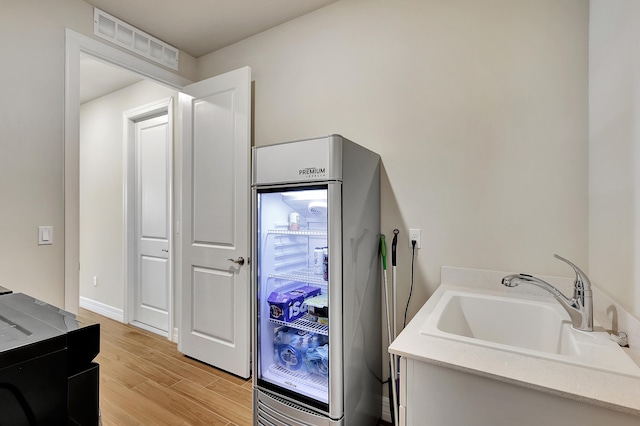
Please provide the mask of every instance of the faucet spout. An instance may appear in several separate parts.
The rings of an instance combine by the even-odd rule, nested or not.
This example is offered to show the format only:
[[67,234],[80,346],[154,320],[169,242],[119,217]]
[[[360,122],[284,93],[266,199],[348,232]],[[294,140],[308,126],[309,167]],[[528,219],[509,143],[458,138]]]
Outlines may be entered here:
[[578,267],[571,262],[555,254],[554,257],[568,264],[574,269],[576,276],[574,283],[574,296],[570,299],[549,283],[533,276],[526,274],[514,274],[506,276],[502,279],[502,284],[508,287],[515,287],[522,283],[534,285],[547,291],[560,303],[570,316],[573,328],[583,331],[593,331],[593,302],[591,286],[589,279]]

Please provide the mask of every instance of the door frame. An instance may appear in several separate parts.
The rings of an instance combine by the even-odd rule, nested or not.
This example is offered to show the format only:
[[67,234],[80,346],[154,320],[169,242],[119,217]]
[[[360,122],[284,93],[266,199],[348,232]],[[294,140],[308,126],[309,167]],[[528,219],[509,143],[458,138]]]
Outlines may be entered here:
[[[104,62],[126,69],[165,86],[179,90],[193,82],[187,79],[126,52],[66,28],[65,37],[65,87],[64,110],[64,241],[64,274],[65,284],[64,309],[73,313],[79,313],[79,275],[80,263],[79,241],[80,227],[79,165],[80,89],[80,55],[84,53]],[[176,145],[174,160],[180,165],[181,159],[181,152],[179,144]],[[173,259],[179,262],[180,254],[178,245]],[[175,200],[180,200],[179,181],[175,193]],[[180,273],[178,263],[174,272]],[[127,282],[127,277],[123,275],[123,283]],[[123,220],[127,214],[123,210]],[[180,221],[179,216],[173,219]]]
[[[172,96],[164,99],[125,111],[123,115],[123,185],[123,209],[124,213],[123,230],[123,269],[125,276],[124,286],[123,323],[130,323],[135,320],[136,301],[135,297],[137,253],[135,249],[136,231],[136,157],[135,153],[136,131],[136,122],[167,114],[168,132],[171,137],[169,155],[169,173],[172,177],[168,195],[170,207],[168,213],[169,235],[168,275],[170,299],[169,304],[167,337],[172,340],[174,325],[174,298],[175,294],[173,285],[174,259],[173,253],[177,246],[174,242],[174,226],[173,221],[174,213],[174,161],[173,154],[175,146],[174,124],[174,104]],[[158,333],[141,323],[135,323],[139,327]]]

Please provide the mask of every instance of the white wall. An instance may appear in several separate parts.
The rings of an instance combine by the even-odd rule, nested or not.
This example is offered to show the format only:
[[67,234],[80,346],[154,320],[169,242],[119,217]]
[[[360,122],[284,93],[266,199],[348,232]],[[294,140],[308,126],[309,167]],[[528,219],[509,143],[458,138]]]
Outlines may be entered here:
[[[198,60],[200,79],[244,65],[251,65],[255,82],[255,143],[259,145],[337,132],[381,153],[384,165],[383,230],[388,236],[395,226],[401,230],[404,243],[400,252],[401,301],[408,294],[409,252],[405,245],[408,227],[423,229],[423,249],[417,253],[415,311],[438,283],[440,264],[563,275],[570,275],[566,268],[550,256],[555,251],[583,266],[587,263],[587,56],[588,4],[582,0],[508,1],[344,0]],[[0,102],[2,154],[0,158],[0,189],[4,208],[0,210],[0,283],[62,306],[63,300],[63,143],[64,27],[89,35],[92,31],[92,8],[81,0],[60,0],[55,2],[2,0],[1,28],[11,36],[0,39],[3,58],[4,96]],[[56,242],[51,248],[35,246],[37,225],[54,225]],[[195,80],[187,69],[180,73]]]
[[[80,113],[80,296],[113,308],[122,310],[124,297],[123,244],[123,160],[123,112],[169,97],[177,98],[177,92],[152,82],[144,81],[81,105]],[[93,276],[98,276],[98,286],[93,287]]]
[[572,270],[552,257],[557,252],[587,270],[588,84],[588,3],[582,0],[481,1],[469,0],[344,0],[199,59],[199,79],[249,64],[255,81],[254,130],[256,146],[337,132],[381,154],[384,167],[382,203],[382,227],[390,242],[393,228],[400,228],[398,310],[401,317],[409,290],[410,260],[407,236],[408,228],[422,229],[422,247],[416,258],[416,283],[409,319],[439,284],[441,265],[571,276]]
[[[64,300],[63,265],[64,248],[63,183],[63,107],[64,71],[64,25],[72,25],[77,31],[91,32],[92,10],[85,2],[68,0],[54,2],[1,0],[0,26],[2,33],[0,48],[2,55],[2,96],[0,100],[0,147],[0,197],[2,205],[0,209],[0,283],[18,292],[28,293],[61,307]],[[53,225],[53,246],[37,246],[37,229],[38,225]]]
[[589,53],[590,93],[589,106],[589,267],[591,281],[607,290],[613,298],[635,315],[640,317],[640,176],[638,172],[640,168],[640,58],[638,54],[638,41],[640,37],[640,3],[633,0],[621,0],[614,2],[599,0],[591,0]]
[[[2,96],[0,100],[0,243],[0,284],[19,292],[27,293],[58,306],[64,306],[64,201],[63,184],[64,158],[63,127],[64,119],[65,27],[88,36],[93,34],[93,8],[82,0],[59,0],[53,1],[31,0],[0,0],[0,51],[2,55]],[[54,244],[50,246],[37,246],[37,229],[38,225],[52,225],[54,229]],[[181,75],[191,79],[195,71],[195,60],[181,51]]]

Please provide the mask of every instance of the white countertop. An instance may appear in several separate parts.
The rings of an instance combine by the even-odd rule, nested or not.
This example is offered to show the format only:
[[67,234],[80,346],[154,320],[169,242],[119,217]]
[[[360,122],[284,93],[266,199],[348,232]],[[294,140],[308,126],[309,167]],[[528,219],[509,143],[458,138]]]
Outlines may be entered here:
[[[453,340],[419,333],[420,329],[436,305],[440,295],[448,289],[474,291],[473,287],[456,286],[443,283],[397,338],[389,347],[389,353],[417,360],[446,367],[539,391],[640,416],[640,378],[595,370],[588,368]],[[629,354],[633,360],[638,352]]]

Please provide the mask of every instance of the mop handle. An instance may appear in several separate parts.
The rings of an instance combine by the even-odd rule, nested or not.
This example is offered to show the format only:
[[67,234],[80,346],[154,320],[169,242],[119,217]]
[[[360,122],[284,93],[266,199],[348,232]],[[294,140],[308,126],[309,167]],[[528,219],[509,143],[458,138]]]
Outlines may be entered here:
[[385,270],[385,272],[387,268],[386,261],[386,248],[385,235],[381,233],[380,240],[380,250],[382,258],[383,266],[383,270]]
[[392,266],[396,266],[397,265],[396,252],[397,242],[397,238],[399,231],[398,229],[394,229],[393,234],[394,232],[394,236],[392,242]]

